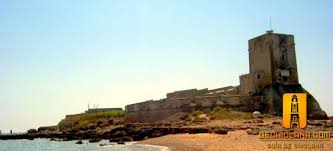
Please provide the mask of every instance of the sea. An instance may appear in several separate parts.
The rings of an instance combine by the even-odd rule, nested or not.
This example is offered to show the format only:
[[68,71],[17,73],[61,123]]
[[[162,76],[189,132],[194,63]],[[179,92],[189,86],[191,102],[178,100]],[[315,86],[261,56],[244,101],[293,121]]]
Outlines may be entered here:
[[102,140],[101,142],[97,143],[89,143],[88,140],[83,140],[83,144],[75,144],[76,141],[51,141],[47,139],[36,139],[32,140],[0,140],[0,151],[168,151],[167,147],[151,145],[147,145],[137,144],[134,142],[129,142],[124,145],[119,145],[115,143],[110,143],[106,140]]

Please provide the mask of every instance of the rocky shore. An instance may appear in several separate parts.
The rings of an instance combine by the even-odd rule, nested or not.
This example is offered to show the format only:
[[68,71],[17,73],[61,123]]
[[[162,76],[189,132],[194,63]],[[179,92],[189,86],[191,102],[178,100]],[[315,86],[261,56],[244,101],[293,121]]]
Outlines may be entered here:
[[149,138],[159,137],[165,135],[172,134],[187,133],[191,134],[202,133],[208,133],[227,134],[228,129],[222,128],[213,128],[215,129],[204,127],[188,127],[182,124],[173,124],[173,125],[166,123],[162,123],[152,124],[144,123],[142,124],[127,124],[123,126],[119,126],[111,129],[105,129],[101,130],[97,129],[82,130],[78,129],[73,129],[66,131],[60,132],[50,131],[46,129],[44,130],[36,130],[32,129],[27,132],[22,134],[14,134],[0,135],[0,140],[17,139],[27,139],[32,140],[36,138],[48,138],[52,140],[58,140],[65,141],[76,140],[89,139],[89,142],[97,142],[103,139],[107,139],[111,142],[115,142],[138,141]]
[[[76,144],[80,144],[80,140],[87,139],[91,143],[98,142],[103,139],[120,144],[131,141],[140,141],[172,134],[188,135],[195,134],[212,134],[212,136],[221,135],[221,136],[236,132],[237,131],[244,131],[248,135],[254,136],[258,135],[261,130],[283,130],[280,117],[267,117],[269,118],[259,117],[260,118],[240,119],[210,120],[185,122],[186,121],[175,123],[176,122],[154,123],[131,123],[115,126],[108,126],[104,127],[90,126],[90,128],[71,128],[60,131],[58,126],[46,127],[42,127],[36,130],[32,129],[23,134],[7,135],[0,135],[0,140],[17,139],[27,139],[32,140],[36,138],[46,138],[57,141],[62,141],[79,140]],[[308,122],[307,130],[324,130],[333,132],[333,124],[332,120],[312,120]],[[142,141],[146,143],[150,141]],[[155,145],[161,145],[160,143]]]

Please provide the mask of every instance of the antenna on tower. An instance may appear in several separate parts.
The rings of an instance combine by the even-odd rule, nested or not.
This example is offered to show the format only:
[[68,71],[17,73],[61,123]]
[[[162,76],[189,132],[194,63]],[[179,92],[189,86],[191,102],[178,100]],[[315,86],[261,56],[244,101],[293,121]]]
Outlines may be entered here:
[[269,33],[273,33],[272,25],[271,20],[271,15],[269,21],[270,22],[270,26],[268,31],[265,32]]

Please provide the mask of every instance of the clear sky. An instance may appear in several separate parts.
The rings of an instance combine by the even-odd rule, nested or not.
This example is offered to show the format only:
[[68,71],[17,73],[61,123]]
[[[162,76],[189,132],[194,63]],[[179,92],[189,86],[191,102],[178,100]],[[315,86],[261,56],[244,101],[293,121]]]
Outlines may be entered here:
[[269,17],[272,16],[272,25],[275,32],[295,34],[298,69],[300,81],[305,88],[312,93],[319,102],[321,106],[329,115],[333,115],[332,87],[333,43],[333,1],[269,0],[254,0],[250,1],[238,0],[227,1],[217,0],[163,0],[138,1],[108,0],[88,1],[80,0],[20,1],[12,0],[8,1],[2,0],[0,4],[0,130],[5,131],[12,129],[16,131],[22,131],[40,126],[55,125],[67,114],[80,113],[87,109],[88,104],[97,104],[101,107],[123,107],[127,104],[153,99],[163,98],[167,92],[192,88],[215,88],[239,84],[238,76],[249,72],[247,40],[264,33],[269,27]]

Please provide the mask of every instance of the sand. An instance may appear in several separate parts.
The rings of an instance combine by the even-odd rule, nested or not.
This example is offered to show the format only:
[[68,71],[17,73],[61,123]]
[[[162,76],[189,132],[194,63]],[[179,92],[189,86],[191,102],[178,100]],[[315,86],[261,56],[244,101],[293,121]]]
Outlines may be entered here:
[[[310,150],[333,150],[333,140],[320,142],[321,141],[264,141],[260,140],[258,135],[248,135],[245,130],[238,130],[236,131],[230,131],[227,135],[211,134],[207,133],[201,134],[180,134],[168,135],[156,138],[149,139],[138,142],[140,144],[147,144],[165,146],[169,147],[169,150],[174,151],[222,151],[227,150],[238,151],[267,150],[273,150],[267,147],[272,146],[275,144],[287,145],[291,144],[292,150],[306,150],[304,149],[295,149],[295,145],[298,144],[304,145],[314,143],[322,143],[324,148],[320,149],[307,149]],[[282,149],[273,149],[276,150],[284,150]]]

